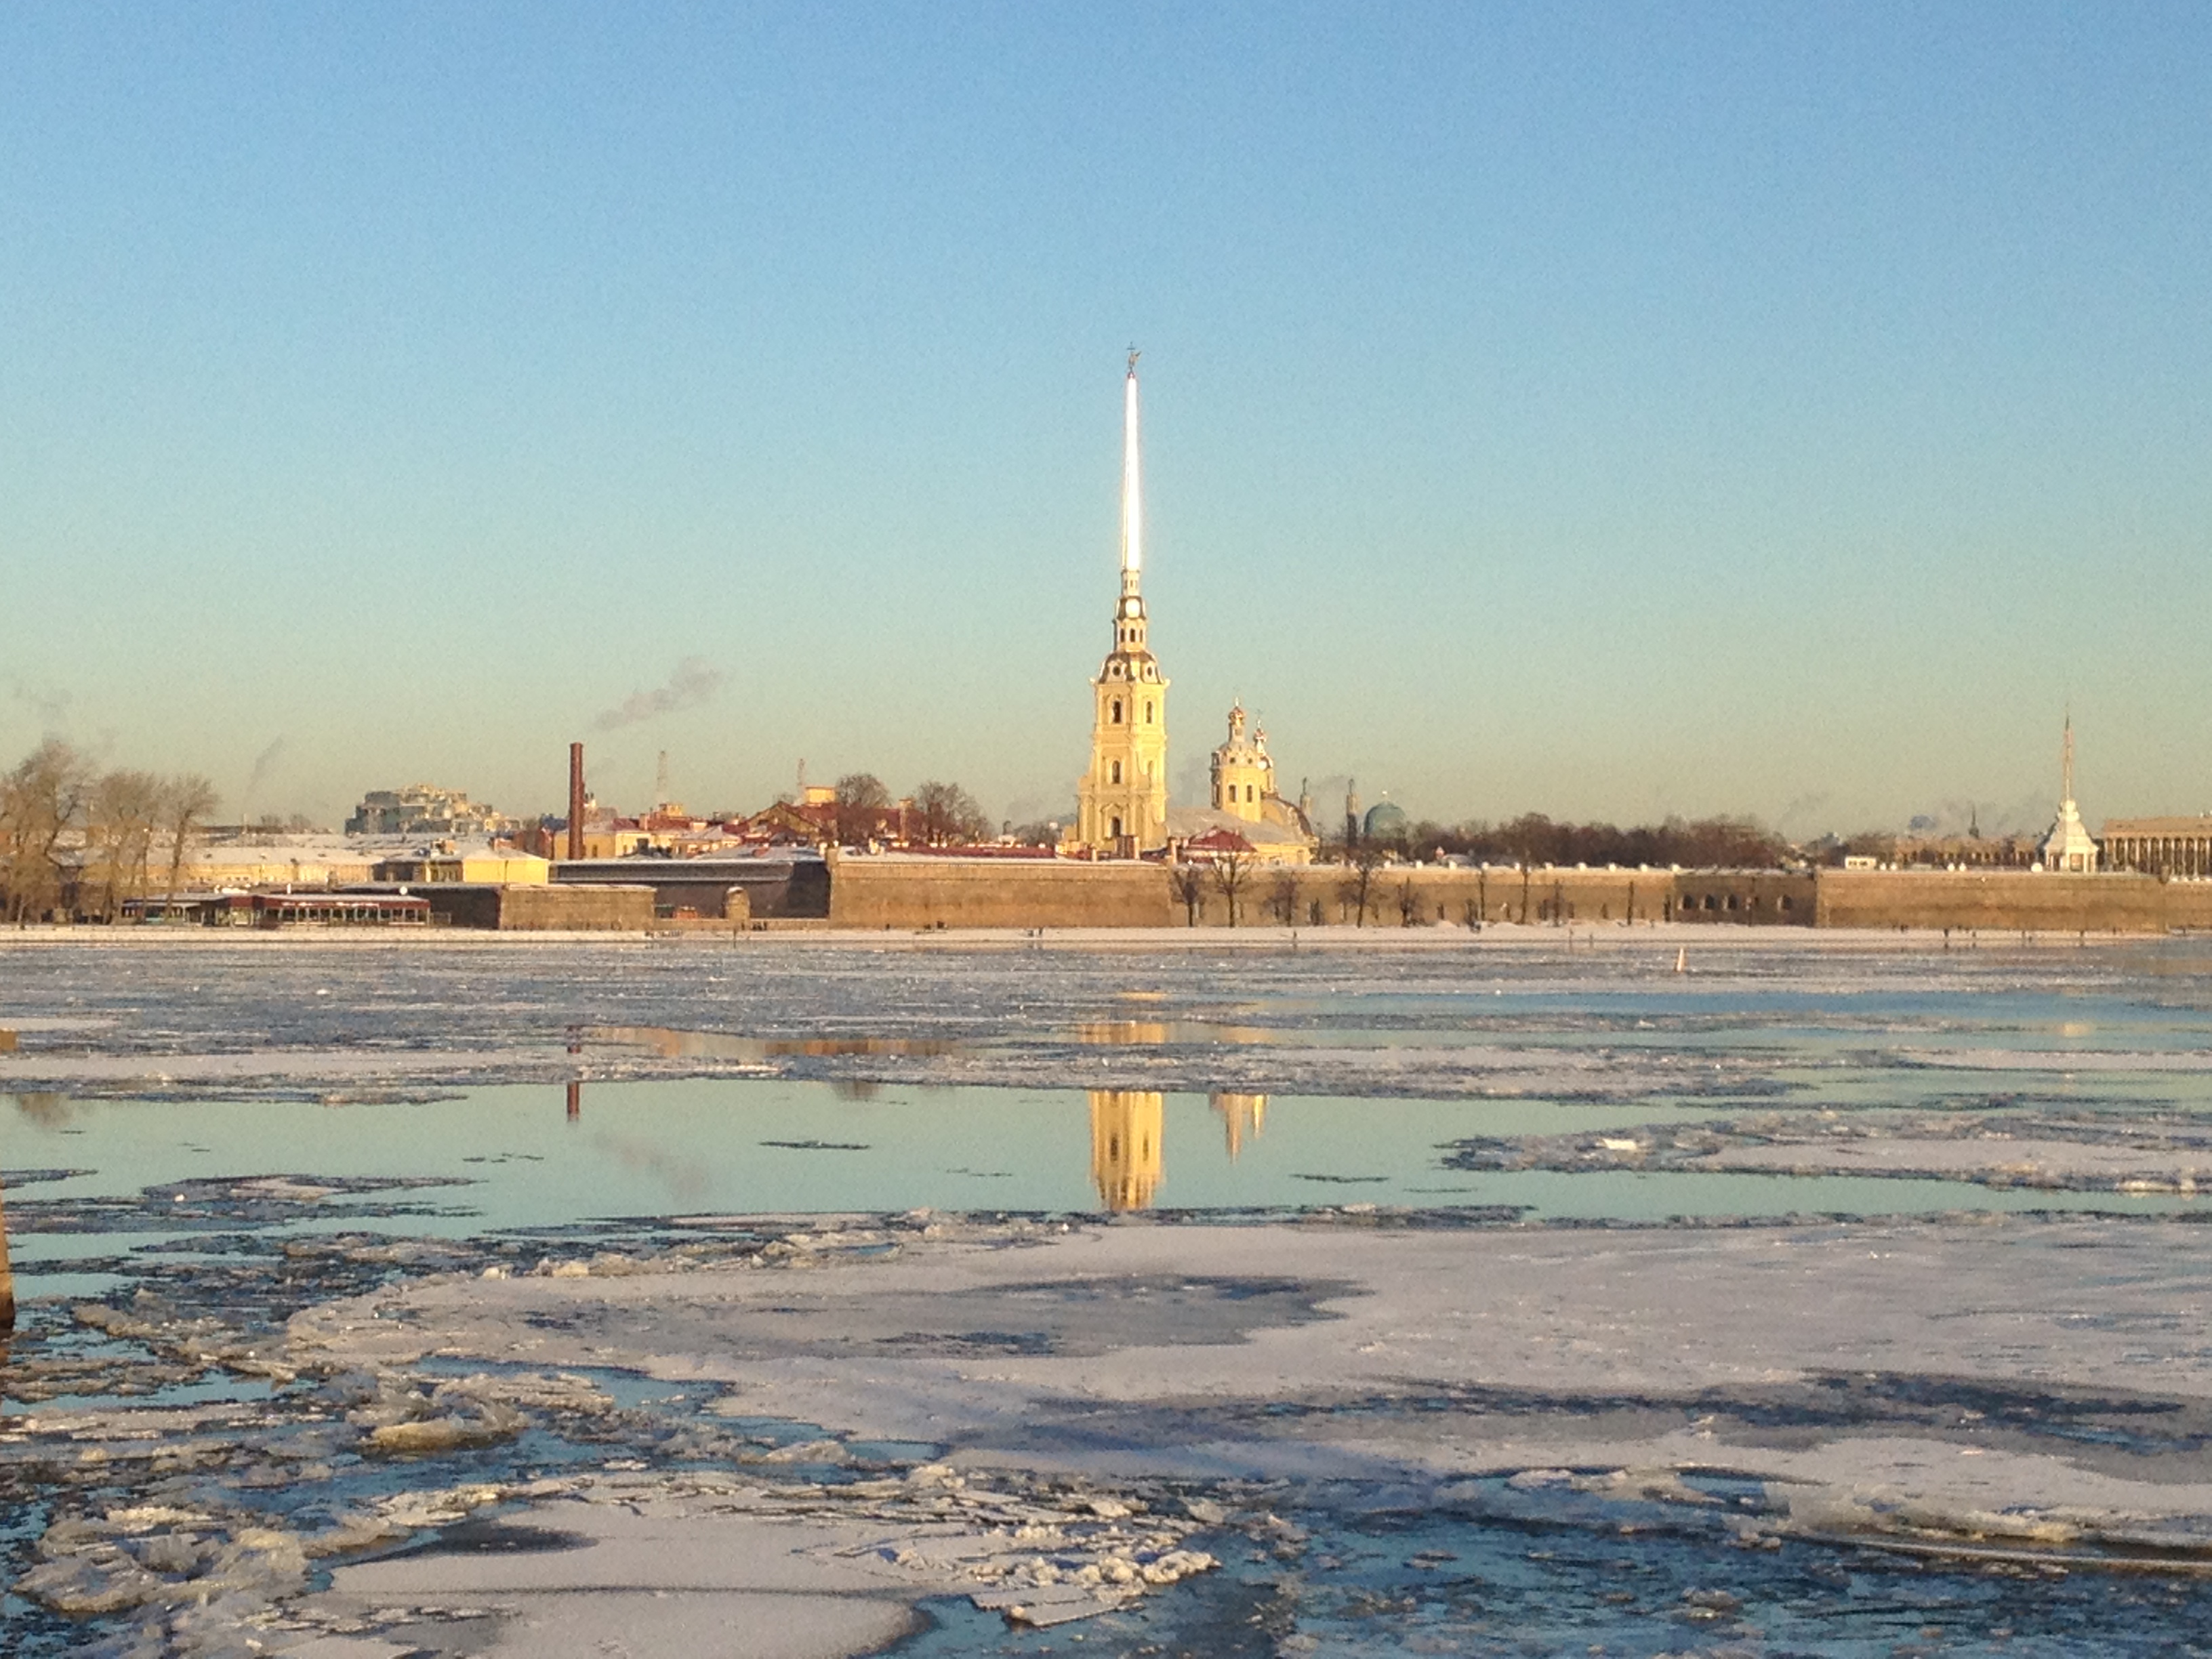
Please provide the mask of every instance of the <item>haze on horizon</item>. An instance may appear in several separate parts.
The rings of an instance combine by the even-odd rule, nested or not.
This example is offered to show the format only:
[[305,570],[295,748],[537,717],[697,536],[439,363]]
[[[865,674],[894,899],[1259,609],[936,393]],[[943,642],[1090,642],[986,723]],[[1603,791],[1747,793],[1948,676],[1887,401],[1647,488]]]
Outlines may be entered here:
[[958,779],[996,817],[1059,814],[1072,800],[1114,595],[1122,351],[1143,346],[1152,640],[1172,682],[1172,766],[1185,799],[1237,696],[1267,724],[1281,770],[1443,818],[1755,813],[1798,836],[1978,807],[1984,829],[2047,822],[2069,702],[2086,815],[2212,810],[2212,665],[2197,624],[2212,606],[2210,13],[2179,6],[1267,9],[857,8],[638,15],[573,6],[234,9],[215,14],[30,3],[0,15],[0,765],[55,732],[118,763],[208,773],[229,809],[341,817],[362,790],[426,779],[520,811],[558,807],[569,739],[586,740],[601,794],[641,805],[662,749],[691,805],[755,807],[809,771]]

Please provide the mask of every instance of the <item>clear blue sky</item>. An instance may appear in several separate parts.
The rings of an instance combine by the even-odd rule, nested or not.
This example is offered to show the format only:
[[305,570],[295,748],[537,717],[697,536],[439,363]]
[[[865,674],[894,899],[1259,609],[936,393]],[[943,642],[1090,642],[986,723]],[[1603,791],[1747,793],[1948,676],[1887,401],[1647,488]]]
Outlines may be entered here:
[[[1144,346],[1153,641],[1170,677],[1175,774],[1191,779],[1237,695],[1265,720],[1283,769],[1444,817],[1754,811],[1800,833],[1884,823],[1972,799],[1991,817],[2046,816],[2070,697],[2087,814],[2212,809],[2212,11],[2200,5],[1133,7],[102,6],[16,3],[0,28],[0,763],[57,730],[126,763],[208,771],[238,807],[341,814],[362,789],[427,778],[523,810],[559,802],[569,738],[586,738],[603,793],[641,805],[662,747],[690,805],[752,806],[809,769],[961,780],[995,813],[1044,814],[1072,799],[1113,598],[1121,350]],[[694,660],[698,702],[605,732],[593,720]]]

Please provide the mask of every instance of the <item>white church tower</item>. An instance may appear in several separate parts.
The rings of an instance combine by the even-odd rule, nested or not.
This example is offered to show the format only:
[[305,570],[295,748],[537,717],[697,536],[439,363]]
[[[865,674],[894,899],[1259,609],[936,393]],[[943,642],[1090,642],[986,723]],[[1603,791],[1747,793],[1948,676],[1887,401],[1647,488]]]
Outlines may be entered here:
[[2099,847],[2083,823],[2074,794],[2074,749],[2069,710],[2063,727],[2062,770],[2062,796],[2057,817],[2041,848],[2044,870],[2068,873],[2095,872],[2099,865]]

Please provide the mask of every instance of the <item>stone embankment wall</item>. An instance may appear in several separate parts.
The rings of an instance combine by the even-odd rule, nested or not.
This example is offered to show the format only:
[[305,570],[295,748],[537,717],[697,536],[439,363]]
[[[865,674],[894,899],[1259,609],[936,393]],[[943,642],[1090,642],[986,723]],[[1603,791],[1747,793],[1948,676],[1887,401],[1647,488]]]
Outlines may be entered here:
[[830,926],[841,928],[894,929],[1162,927],[1172,921],[1167,870],[1155,863],[906,858],[890,856],[834,858],[830,866]]
[[[1808,872],[1378,866],[1364,882],[1346,866],[1248,869],[1234,894],[1237,926],[1385,927],[1516,923],[1536,925],[1676,922],[1693,924],[2106,933],[2212,928],[2212,881],[2166,881],[2136,874],[2069,876],[2021,871]],[[1231,896],[1202,868],[1188,898],[1177,889],[1178,874],[1158,864],[883,857],[836,859],[830,867],[830,926],[841,928],[1227,927]]]
[[1833,927],[1917,928],[2003,932],[2144,933],[2212,928],[2212,881],[2171,880],[2133,873],[2074,874],[2009,871],[1821,871],[1819,880],[1817,926]]
[[643,931],[654,925],[654,891],[647,886],[584,885],[571,886],[433,884],[416,890],[431,902],[433,920],[452,927],[510,931]]
[[[1379,866],[1364,883],[1347,867],[1322,866],[1248,869],[1234,894],[1237,926],[1351,926],[1689,921],[1772,925],[1812,925],[1813,878],[1777,872],[1681,873],[1668,871],[1557,868],[1476,870],[1413,866]],[[1146,863],[901,858],[836,858],[830,866],[830,926],[841,928],[1162,927],[1230,925],[1231,896],[1212,873],[1198,870],[1195,895],[1186,900],[1167,867]]]

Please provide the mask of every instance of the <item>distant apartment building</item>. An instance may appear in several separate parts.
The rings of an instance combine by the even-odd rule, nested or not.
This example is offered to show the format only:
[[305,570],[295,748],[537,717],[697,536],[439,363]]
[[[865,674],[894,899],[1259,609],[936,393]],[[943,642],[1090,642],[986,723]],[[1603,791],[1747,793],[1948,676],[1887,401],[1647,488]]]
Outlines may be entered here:
[[347,835],[428,836],[447,838],[479,838],[503,834],[514,828],[514,822],[485,804],[471,802],[465,793],[416,783],[399,789],[369,791],[344,826]]

